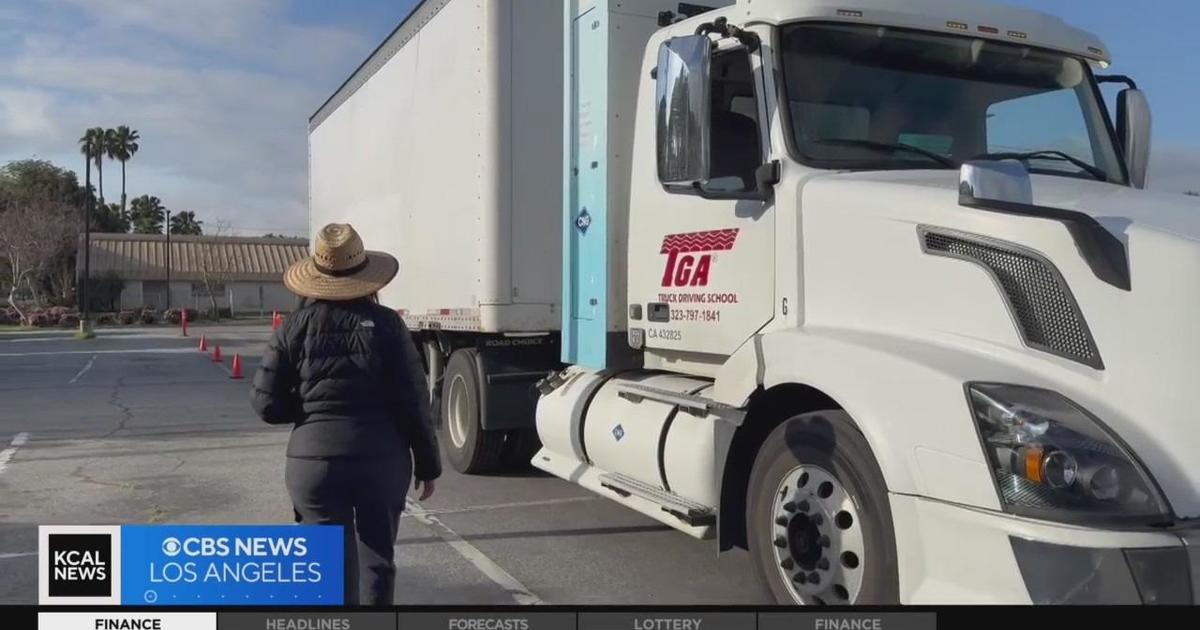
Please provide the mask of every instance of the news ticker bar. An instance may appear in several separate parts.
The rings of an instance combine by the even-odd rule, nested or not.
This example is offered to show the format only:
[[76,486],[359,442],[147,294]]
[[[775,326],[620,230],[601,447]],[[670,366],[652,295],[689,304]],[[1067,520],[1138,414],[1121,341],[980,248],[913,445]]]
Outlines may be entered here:
[[39,630],[937,630],[937,615],[932,612],[882,612],[878,613],[818,612],[699,612],[695,613],[579,612],[508,613],[490,612],[470,613],[448,612],[365,612],[325,613],[286,612],[127,612],[100,613],[78,612],[38,612]]

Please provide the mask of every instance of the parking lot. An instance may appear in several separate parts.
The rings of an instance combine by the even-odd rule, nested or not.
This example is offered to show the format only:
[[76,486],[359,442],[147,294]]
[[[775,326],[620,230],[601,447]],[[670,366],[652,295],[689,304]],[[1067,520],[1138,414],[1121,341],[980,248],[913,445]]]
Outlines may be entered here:
[[[292,512],[282,483],[287,430],[259,423],[248,405],[249,381],[269,332],[267,324],[192,329],[189,339],[168,328],[101,331],[95,340],[77,342],[61,332],[0,333],[0,603],[36,603],[38,524],[205,523],[290,523]],[[695,540],[565,482],[534,471],[502,476],[464,477],[448,468],[435,496],[407,512],[396,545],[398,565],[397,604],[764,604],[744,552],[717,555],[715,543]],[[200,334],[223,347],[224,362],[217,364],[195,348]],[[229,361],[236,352],[245,360],[246,380],[230,380]]]

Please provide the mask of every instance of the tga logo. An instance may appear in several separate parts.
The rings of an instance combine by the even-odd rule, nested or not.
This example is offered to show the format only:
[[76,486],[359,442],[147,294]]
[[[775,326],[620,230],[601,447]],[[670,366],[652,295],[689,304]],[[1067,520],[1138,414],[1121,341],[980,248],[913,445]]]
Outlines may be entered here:
[[660,252],[668,257],[662,280],[662,287],[688,287],[707,286],[713,261],[713,252],[732,250],[738,236],[738,228],[665,235]]
[[111,534],[50,534],[48,538],[49,553],[47,559],[50,563],[48,591],[50,597],[108,597],[112,595],[113,559],[112,538]]

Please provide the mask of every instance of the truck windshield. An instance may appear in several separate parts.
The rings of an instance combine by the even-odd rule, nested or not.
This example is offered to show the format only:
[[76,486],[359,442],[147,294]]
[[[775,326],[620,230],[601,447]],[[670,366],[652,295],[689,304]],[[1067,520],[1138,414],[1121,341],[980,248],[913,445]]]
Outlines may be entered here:
[[963,161],[985,157],[1022,159],[1031,172],[1125,183],[1125,171],[1114,147],[1113,134],[1089,67],[1074,57],[1028,46],[885,27],[798,22],[782,30],[782,59],[796,158],[818,168],[857,170],[956,168]]

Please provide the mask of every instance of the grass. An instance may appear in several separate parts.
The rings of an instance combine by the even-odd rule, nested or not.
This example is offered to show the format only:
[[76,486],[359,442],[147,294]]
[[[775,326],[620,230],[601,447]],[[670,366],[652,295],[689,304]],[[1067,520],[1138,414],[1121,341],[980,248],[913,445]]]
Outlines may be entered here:
[[94,330],[88,330],[86,331],[76,331],[73,335],[74,340],[87,340],[94,339],[96,336]]

